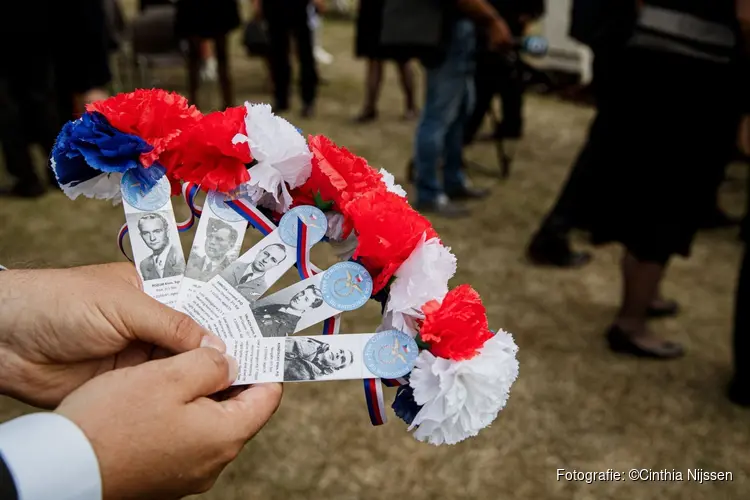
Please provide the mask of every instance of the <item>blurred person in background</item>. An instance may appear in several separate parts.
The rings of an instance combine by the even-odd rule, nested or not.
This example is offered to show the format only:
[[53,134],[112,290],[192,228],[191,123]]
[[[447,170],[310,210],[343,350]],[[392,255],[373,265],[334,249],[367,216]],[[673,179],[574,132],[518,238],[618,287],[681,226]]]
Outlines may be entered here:
[[[491,107],[493,97],[499,93],[502,105],[502,122],[496,123],[492,138],[503,141],[503,149],[509,160],[513,158],[516,144],[523,134],[523,97],[524,87],[520,56],[520,51],[516,49],[503,54],[489,50],[486,34],[480,31],[477,35],[477,53],[474,80],[476,105],[466,125],[464,136],[465,145],[471,144]],[[524,36],[529,23],[543,15],[545,9],[544,0],[490,0],[491,4],[506,21],[515,40],[519,40]]]
[[201,76],[201,70],[204,60],[203,44],[207,40],[212,41],[218,68],[218,74],[222,97],[224,107],[232,107],[234,100],[229,62],[227,35],[240,25],[239,9],[236,0],[177,0],[176,5],[175,32],[179,38],[187,40],[188,44],[188,68],[189,100],[196,105]]
[[40,178],[33,163],[30,148],[32,144],[38,144],[47,158],[63,122],[72,118],[83,110],[83,104],[107,97],[104,87],[110,80],[108,57],[109,42],[102,0],[73,0],[62,2],[44,0],[39,2],[4,2],[0,8],[0,49],[3,53],[3,63],[0,67],[0,136],[7,169],[14,181],[9,194],[24,197],[34,197],[43,195],[48,185],[57,186],[51,171],[47,168],[45,178]]
[[397,50],[389,50],[380,45],[384,6],[384,0],[360,0],[356,28],[356,57],[367,59],[367,67],[365,85],[365,102],[363,108],[356,121],[360,123],[366,123],[376,120],[378,115],[377,106],[383,77],[384,61],[391,59],[396,63],[405,101],[404,119],[412,119],[417,117],[417,110],[415,102],[414,74],[408,60]]
[[568,236],[578,217],[576,200],[578,190],[586,188],[590,170],[598,168],[606,169],[611,152],[599,147],[595,137],[596,131],[607,128],[608,105],[617,98],[617,69],[622,63],[623,54],[635,26],[638,5],[641,0],[572,0],[570,36],[590,48],[593,53],[593,79],[592,86],[597,112],[590,128],[587,140],[579,154],[554,205],[545,217],[540,227],[533,237],[527,251],[529,259],[535,264],[550,265],[561,267],[581,267],[591,260],[591,253],[572,250]]
[[[486,0],[452,0],[443,4],[444,37],[443,44],[432,54],[421,58],[426,70],[426,89],[425,102],[416,132],[414,162],[416,172],[417,198],[416,208],[422,212],[431,213],[450,218],[469,216],[469,209],[454,202],[485,197],[489,192],[468,187],[462,171],[462,152],[465,122],[473,106],[472,100],[475,41],[475,26],[486,31],[490,46],[496,49],[512,47],[513,41],[507,23]],[[443,184],[438,179],[438,166],[443,161]]]
[[309,23],[311,31],[311,35],[313,40],[313,52],[316,61],[322,64],[329,65],[333,63],[334,59],[333,55],[326,51],[322,45],[320,33],[322,29],[322,12],[318,12],[322,4],[314,2],[311,2],[308,6]]
[[670,359],[682,356],[685,352],[680,344],[658,338],[646,324],[650,318],[675,315],[678,311],[677,304],[660,296],[660,286],[669,261],[675,254],[687,257],[701,220],[723,176],[723,169],[733,154],[739,115],[740,40],[734,0],[646,0],[639,10],[636,26],[618,58],[620,62],[607,74],[608,82],[607,96],[591,129],[588,146],[604,159],[587,171],[588,178],[575,190],[576,227],[589,231],[593,244],[621,243],[625,250],[621,265],[623,286],[620,308],[605,336],[612,351],[641,357]]
[[[302,117],[309,117],[313,115],[318,83],[318,75],[313,50],[313,42],[309,19],[308,6],[311,0],[253,0],[255,16],[266,20],[271,50],[269,60],[271,68],[275,100],[274,111],[277,113],[289,110],[289,97],[291,81],[290,48],[290,39],[295,38],[295,51],[299,60],[300,80],[300,91],[302,103]],[[314,4],[320,12],[324,10],[324,3],[320,0],[315,0]]]

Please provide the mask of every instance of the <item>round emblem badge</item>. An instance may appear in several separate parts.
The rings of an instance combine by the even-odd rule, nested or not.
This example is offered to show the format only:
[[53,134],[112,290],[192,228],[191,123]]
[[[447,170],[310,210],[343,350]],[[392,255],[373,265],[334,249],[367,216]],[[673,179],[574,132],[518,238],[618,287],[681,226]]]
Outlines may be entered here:
[[318,208],[311,206],[298,206],[288,211],[282,218],[279,224],[280,237],[285,244],[291,247],[296,247],[298,232],[297,234],[298,218],[301,218],[308,228],[308,248],[322,240],[328,228],[328,223],[324,213]]
[[171,190],[169,182],[165,176],[160,179],[153,188],[147,190],[139,180],[129,171],[123,175],[121,182],[121,190],[123,197],[128,204],[142,211],[155,211],[166,205],[170,198],[171,194]]
[[334,265],[325,271],[321,283],[321,289],[324,301],[333,308],[342,311],[350,311],[358,308],[365,304],[372,294],[373,286],[372,278],[364,267],[354,262],[342,262]]
[[239,222],[243,220],[243,217],[236,212],[231,208],[225,204],[225,201],[236,199],[237,197],[234,192],[228,195],[214,191],[211,191],[207,196],[207,201],[215,215],[224,220],[230,222]]
[[415,364],[418,354],[418,347],[414,339],[399,330],[387,330],[374,335],[366,344],[364,350],[364,362],[369,371],[378,377],[389,379],[401,377],[411,372]]

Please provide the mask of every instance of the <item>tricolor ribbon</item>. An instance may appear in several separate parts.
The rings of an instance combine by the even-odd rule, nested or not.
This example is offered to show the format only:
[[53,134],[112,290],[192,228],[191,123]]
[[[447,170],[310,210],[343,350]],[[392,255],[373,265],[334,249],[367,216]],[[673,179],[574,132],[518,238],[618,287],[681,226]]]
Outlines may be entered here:
[[118,245],[122,254],[131,262],[134,262],[127,253],[124,246],[124,239],[128,232],[128,226],[126,221],[121,227],[118,233],[117,240]]
[[[297,234],[297,243],[296,247],[297,253],[297,268],[301,279],[305,280],[321,272],[322,271],[310,262],[309,253],[310,248],[307,243],[308,239],[308,226],[298,217]],[[339,334],[340,322],[340,313],[325,320],[323,331],[323,335]]]
[[401,377],[402,378],[390,379],[382,379],[383,384],[387,387],[397,387],[401,386],[406,385],[409,383],[408,379]]
[[382,388],[381,379],[375,378],[371,378],[363,380],[367,406],[369,415],[372,424],[373,426],[382,425],[387,422],[387,419]]
[[244,218],[254,227],[266,236],[276,229],[276,225],[269,219],[265,215],[261,213],[259,209],[247,200],[241,198],[236,200],[224,201],[227,205]]
[[196,205],[194,200],[200,189],[198,184],[191,182],[185,182],[182,187],[182,193],[185,200],[191,212],[195,217],[200,218],[202,214],[202,206]]

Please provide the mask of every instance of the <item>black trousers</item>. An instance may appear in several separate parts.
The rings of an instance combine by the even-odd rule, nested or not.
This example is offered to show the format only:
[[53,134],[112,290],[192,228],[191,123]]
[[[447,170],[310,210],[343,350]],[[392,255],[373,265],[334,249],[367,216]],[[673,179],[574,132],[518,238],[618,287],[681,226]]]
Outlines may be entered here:
[[317,93],[318,77],[313,51],[312,35],[309,25],[307,8],[309,0],[264,0],[263,5],[264,15],[267,22],[270,45],[270,51],[269,58],[274,85],[276,108],[287,108],[289,104],[289,89],[291,81],[290,48],[290,39],[294,38],[296,51],[299,61],[301,98],[304,104],[313,104]]
[[606,168],[607,155],[612,153],[601,145],[601,141],[597,141],[597,136],[606,128],[609,115],[608,107],[612,100],[617,98],[616,91],[615,70],[625,49],[621,47],[594,48],[593,73],[592,86],[596,102],[597,112],[590,128],[586,143],[580,152],[574,164],[553,208],[548,214],[542,226],[541,232],[550,235],[566,235],[573,227],[580,226],[580,206],[576,204],[580,191],[584,189],[590,178],[592,170],[598,168]]
[[523,130],[522,108],[523,104],[523,85],[520,75],[517,54],[512,54],[508,56],[482,51],[477,54],[474,83],[475,87],[475,104],[473,112],[465,126],[464,143],[468,144],[472,142],[486,115],[496,94],[500,95],[502,106],[502,121],[495,132],[499,137],[508,138],[520,138]]
[[8,173],[20,183],[28,185],[39,182],[30,153],[30,146],[35,143],[41,146],[45,155],[49,156],[60,125],[57,113],[54,82],[54,70],[51,58],[40,57],[26,60],[8,60],[0,75],[0,137]]

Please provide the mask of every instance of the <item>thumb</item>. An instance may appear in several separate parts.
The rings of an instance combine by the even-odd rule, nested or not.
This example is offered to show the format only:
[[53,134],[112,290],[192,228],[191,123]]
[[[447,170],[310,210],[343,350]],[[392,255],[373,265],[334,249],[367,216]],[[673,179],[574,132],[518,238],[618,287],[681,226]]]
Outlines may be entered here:
[[113,317],[108,318],[118,331],[132,341],[140,341],[155,345],[174,353],[182,353],[202,346],[215,348],[223,352],[225,348],[224,343],[185,314],[177,311],[161,303],[138,290],[132,289],[125,295],[121,291],[120,298],[114,305],[115,309]]
[[247,387],[234,397],[221,403],[225,410],[231,426],[242,434],[243,440],[249,440],[262,428],[273,415],[280,405],[283,389],[282,383],[264,383]]
[[154,384],[166,385],[173,394],[182,401],[187,402],[216,393],[227,388],[236,380],[238,369],[236,360],[216,349],[203,347],[165,359],[151,361],[142,366],[150,371],[148,375]]

